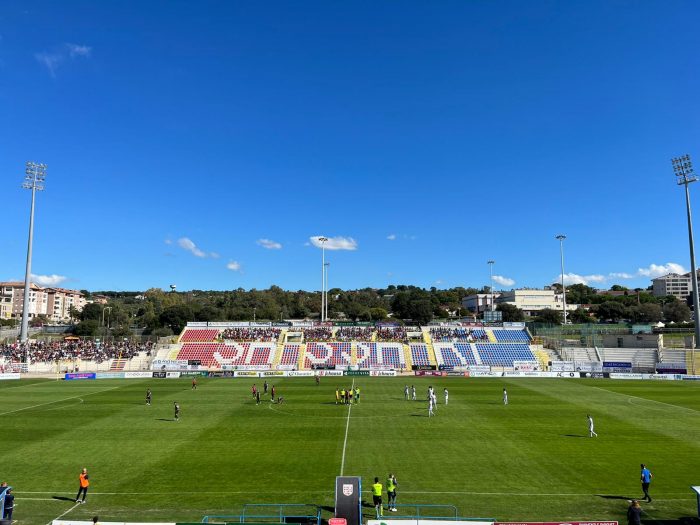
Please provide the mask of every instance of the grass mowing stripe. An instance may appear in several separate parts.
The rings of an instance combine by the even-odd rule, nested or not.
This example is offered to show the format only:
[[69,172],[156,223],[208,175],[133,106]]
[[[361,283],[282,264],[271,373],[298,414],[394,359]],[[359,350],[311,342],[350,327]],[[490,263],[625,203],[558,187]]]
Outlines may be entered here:
[[[349,407],[346,425],[344,441],[343,448],[341,463],[340,476],[342,476],[344,470],[346,450],[348,434],[350,418],[352,407],[352,400]],[[355,380],[353,378],[351,389],[355,390],[354,389]]]
[[88,396],[113,390],[115,389],[122,388],[119,386],[109,388],[87,394],[82,394],[48,402],[38,404],[2,413],[0,413],[0,417],[1,416],[7,415],[47,405],[58,403],[60,402]]

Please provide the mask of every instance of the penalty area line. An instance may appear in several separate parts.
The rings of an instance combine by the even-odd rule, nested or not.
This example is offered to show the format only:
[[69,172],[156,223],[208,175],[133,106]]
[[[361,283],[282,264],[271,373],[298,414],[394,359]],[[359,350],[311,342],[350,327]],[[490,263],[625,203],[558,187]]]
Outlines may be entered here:
[[17,409],[1,413],[0,412],[0,416],[7,415],[47,405],[49,405],[78,398],[85,397],[109,391],[122,387],[117,386],[86,394],[81,394],[74,396],[57,400],[47,402],[27,407]]
[[[340,472],[340,476],[342,476],[344,471],[344,466],[346,454],[346,449],[349,429],[349,425],[352,407],[352,394],[351,397],[351,403],[349,406],[345,432],[343,447],[342,455]],[[354,385],[355,379],[353,379],[351,389],[354,390]]]
[[59,516],[53,520],[52,520],[46,525],[50,525],[54,522],[53,521],[61,519],[63,517],[80,505],[80,503],[78,502],[76,502],[73,507],[72,507]]

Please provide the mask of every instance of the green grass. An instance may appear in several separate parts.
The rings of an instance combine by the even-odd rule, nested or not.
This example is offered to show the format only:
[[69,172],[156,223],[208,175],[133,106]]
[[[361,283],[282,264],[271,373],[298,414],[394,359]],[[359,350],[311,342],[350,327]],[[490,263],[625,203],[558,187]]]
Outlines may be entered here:
[[[335,378],[324,378],[320,387],[306,377],[275,380],[287,403],[255,405],[250,396],[251,380],[217,378],[201,380],[197,391],[191,391],[189,380],[20,381],[0,383],[0,477],[15,487],[18,524],[46,524],[75,505],[55,497],[74,498],[81,467],[88,467],[92,482],[87,504],[72,509],[65,518],[88,519],[98,513],[102,521],[199,521],[205,514],[238,514],[244,503],[309,503],[332,507],[335,476],[340,474],[346,425],[348,429],[344,474],[362,476],[366,492],[375,474],[383,480],[392,471],[399,480],[398,504],[450,504],[458,507],[460,515],[529,521],[608,519],[625,520],[626,498],[640,497],[639,463],[646,462],[655,476],[652,486],[653,503],[643,505],[649,519],[673,519],[696,514],[696,504],[688,485],[700,483],[698,455],[700,444],[700,383],[690,382],[652,382],[599,380],[408,378],[423,398],[429,383],[438,389],[437,417],[428,419],[426,402],[403,401],[404,378],[355,378],[362,391],[362,404],[353,406],[348,424],[348,407],[334,405]],[[586,413],[593,415],[600,438],[588,439]],[[155,394],[153,407],[144,406],[144,393],[149,385]],[[172,421],[174,399],[182,405],[181,422]],[[509,388],[510,406],[501,405],[501,387]],[[443,406],[442,387],[450,388],[450,406]]]

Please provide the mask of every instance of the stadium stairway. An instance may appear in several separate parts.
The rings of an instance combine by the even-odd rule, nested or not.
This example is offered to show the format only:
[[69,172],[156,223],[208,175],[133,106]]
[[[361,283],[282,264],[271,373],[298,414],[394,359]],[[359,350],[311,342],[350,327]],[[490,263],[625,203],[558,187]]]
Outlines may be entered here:
[[281,360],[287,333],[287,329],[283,329],[280,333],[277,343],[275,356],[271,364],[271,369],[276,370]]
[[112,359],[110,366],[109,371],[122,371],[124,370],[127,363],[127,359],[123,358],[114,358],[116,359]]
[[478,366],[483,364],[482,360],[475,343],[470,343],[469,345],[471,349],[475,359],[475,360]]
[[437,367],[437,358],[433,344],[431,339],[429,337],[428,339],[427,348],[429,361]]
[[551,360],[549,355],[546,351],[541,348],[539,348],[535,345],[531,345],[530,347],[533,354],[539,362],[541,370],[547,370],[549,361]]
[[297,370],[302,370],[304,369],[304,365],[306,354],[306,343],[302,343],[304,344],[300,344],[298,360],[297,365]]
[[406,364],[408,370],[412,370],[413,364],[410,347],[408,344],[403,344],[402,346],[404,354],[404,357]]
[[498,342],[493,332],[493,330],[485,329],[484,330],[485,334],[486,334],[489,341],[489,342],[494,343]]

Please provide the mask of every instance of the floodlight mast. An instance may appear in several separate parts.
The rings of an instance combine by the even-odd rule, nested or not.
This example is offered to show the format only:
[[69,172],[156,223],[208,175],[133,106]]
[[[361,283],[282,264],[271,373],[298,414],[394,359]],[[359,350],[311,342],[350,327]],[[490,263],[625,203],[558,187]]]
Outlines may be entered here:
[[487,263],[489,265],[490,271],[490,290],[491,300],[490,311],[494,312],[494,298],[493,277],[493,265],[495,264],[495,260],[488,260]]
[[563,312],[563,324],[566,325],[567,323],[566,294],[566,291],[564,281],[564,261],[563,242],[566,238],[566,236],[562,234],[558,234],[555,238],[560,241],[560,250],[561,272],[562,300]]
[[[29,295],[30,285],[32,253],[35,200],[36,191],[44,191],[44,187],[47,165],[29,161],[26,163],[25,178],[21,188],[27,189],[31,189],[31,200],[28,242],[24,287],[22,315],[20,337],[20,342],[25,343],[28,338]],[[29,364],[29,355],[27,349],[26,358],[26,363]]]
[[326,299],[325,292],[325,244],[329,239],[324,236],[320,236],[317,240],[321,243],[322,253],[322,279],[321,302],[321,314],[320,318],[321,322],[325,322],[325,303]]
[[691,209],[688,184],[697,181],[690,157],[687,153],[686,155],[672,159],[673,168],[676,176],[678,185],[683,185],[685,189],[687,218],[689,242],[692,288],[692,294],[695,330],[695,341],[692,356],[692,373],[695,374],[695,352],[700,342],[700,320],[698,317],[700,313],[700,309],[698,295],[698,287],[697,270],[695,261],[694,242]]
[[325,317],[327,321],[329,317],[328,312],[328,292],[329,288],[328,284],[329,270],[330,262],[326,262],[324,265],[325,271],[325,288],[326,292],[325,309]]

